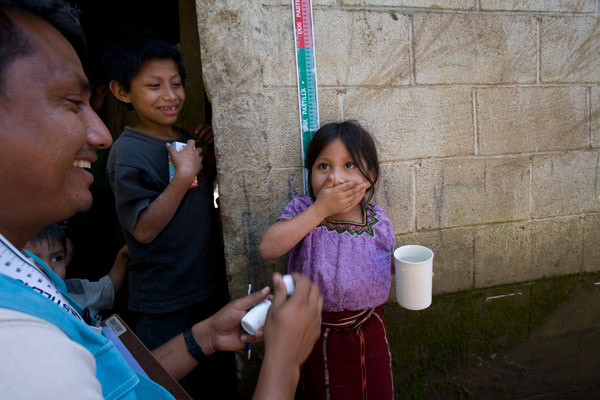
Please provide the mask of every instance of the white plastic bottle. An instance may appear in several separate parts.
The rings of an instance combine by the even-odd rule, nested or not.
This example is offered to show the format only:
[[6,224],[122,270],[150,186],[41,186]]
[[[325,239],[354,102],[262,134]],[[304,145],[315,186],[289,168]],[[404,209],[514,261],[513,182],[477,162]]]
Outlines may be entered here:
[[[248,334],[254,335],[257,330],[264,326],[267,313],[272,303],[267,298],[264,301],[258,304],[248,311],[241,321],[241,325]],[[286,287],[288,296],[294,292],[295,286],[293,279],[291,275],[285,275],[282,277]]]

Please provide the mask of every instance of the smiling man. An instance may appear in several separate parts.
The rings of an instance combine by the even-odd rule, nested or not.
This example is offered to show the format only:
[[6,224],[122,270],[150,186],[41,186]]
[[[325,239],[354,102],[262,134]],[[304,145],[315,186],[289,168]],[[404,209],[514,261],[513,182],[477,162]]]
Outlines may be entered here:
[[[20,251],[24,244],[48,224],[71,216],[90,207],[92,198],[89,187],[94,178],[87,169],[96,159],[95,150],[111,146],[111,138],[103,123],[90,107],[88,83],[76,50],[83,42],[77,18],[71,8],[57,0],[0,0],[0,392],[2,398],[13,399],[47,398],[52,399],[151,399],[173,398],[166,390],[131,369],[108,339],[83,321],[81,307],[65,296],[64,282],[47,270],[40,269]],[[322,300],[317,288],[304,278],[296,274],[296,292],[286,300],[286,290],[280,275],[274,275],[275,297],[264,328],[265,357],[255,395],[256,398],[292,398],[298,378],[300,364],[308,355],[319,334]],[[265,299],[269,288],[230,303],[211,317],[194,325],[185,338],[182,333],[152,352],[171,376],[180,379],[212,352],[237,350],[256,339],[242,333],[240,321],[246,310]]]

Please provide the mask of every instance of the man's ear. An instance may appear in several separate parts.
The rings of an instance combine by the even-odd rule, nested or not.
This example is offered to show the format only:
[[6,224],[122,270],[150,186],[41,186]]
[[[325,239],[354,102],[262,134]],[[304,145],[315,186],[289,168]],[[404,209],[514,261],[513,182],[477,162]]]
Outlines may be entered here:
[[125,103],[131,103],[131,101],[128,93],[123,87],[120,83],[115,80],[113,80],[109,82],[109,88],[112,94],[119,100]]

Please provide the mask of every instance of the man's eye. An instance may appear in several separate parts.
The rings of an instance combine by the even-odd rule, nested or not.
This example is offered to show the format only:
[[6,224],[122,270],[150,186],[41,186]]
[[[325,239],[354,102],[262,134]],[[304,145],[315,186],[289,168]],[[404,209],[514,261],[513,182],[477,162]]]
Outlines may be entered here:
[[68,103],[67,102],[69,110],[73,111],[74,112],[79,112],[79,111],[85,103],[83,101],[74,99],[66,99]]

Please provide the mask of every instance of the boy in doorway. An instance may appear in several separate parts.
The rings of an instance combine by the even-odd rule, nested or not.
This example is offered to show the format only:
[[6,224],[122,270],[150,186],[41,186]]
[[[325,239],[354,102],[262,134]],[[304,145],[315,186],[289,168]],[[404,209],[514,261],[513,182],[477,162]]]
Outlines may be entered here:
[[[146,29],[128,28],[108,45],[102,55],[110,91],[119,100],[133,107],[139,119],[134,126],[125,128],[110,150],[107,166],[109,182],[115,195],[116,211],[130,252],[129,285],[129,309],[134,312],[136,335],[152,350],[221,308],[227,301],[223,256],[213,197],[215,170],[212,127],[202,125],[195,130],[196,140],[186,131],[174,126],[185,99],[184,87],[186,74],[181,55],[172,43]],[[220,353],[202,361],[181,383],[193,398],[237,398],[237,391],[234,354]],[[184,143],[185,147],[177,152],[175,142]]]

